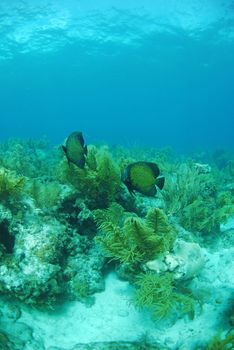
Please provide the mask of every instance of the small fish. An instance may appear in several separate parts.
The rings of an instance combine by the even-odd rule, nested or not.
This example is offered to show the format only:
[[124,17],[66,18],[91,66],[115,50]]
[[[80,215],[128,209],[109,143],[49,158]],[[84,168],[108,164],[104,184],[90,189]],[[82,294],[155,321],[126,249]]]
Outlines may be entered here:
[[83,169],[85,165],[85,162],[87,154],[87,147],[84,142],[84,138],[83,137],[82,132],[77,131],[72,133],[71,133],[66,140],[65,147],[63,144],[62,148],[67,158],[69,164],[72,163],[79,167]]
[[157,192],[156,185],[160,190],[163,188],[165,180],[164,176],[159,177],[160,171],[156,163],[151,162],[139,161],[140,162],[135,162],[128,165],[124,170],[121,177],[123,182],[127,187],[130,193],[136,191],[144,195],[149,196],[155,196]]

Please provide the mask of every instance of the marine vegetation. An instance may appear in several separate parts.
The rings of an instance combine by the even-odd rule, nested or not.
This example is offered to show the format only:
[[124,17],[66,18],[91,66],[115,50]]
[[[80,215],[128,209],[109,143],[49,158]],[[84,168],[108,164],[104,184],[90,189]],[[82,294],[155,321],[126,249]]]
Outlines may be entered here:
[[[105,276],[103,272],[107,262],[115,261],[108,265],[109,269],[115,268],[119,277],[124,277],[136,288],[134,302],[138,309],[149,309],[155,319],[186,314],[193,316],[195,302],[191,294],[182,291],[182,285],[196,283],[201,267],[207,263],[200,252],[205,248],[194,242],[186,242],[187,237],[191,238],[194,233],[218,232],[220,223],[225,222],[233,213],[234,204],[233,193],[228,186],[232,180],[231,172],[223,179],[223,170],[204,164],[171,156],[168,150],[144,149],[133,150],[89,145],[87,152],[83,141],[78,142],[74,157],[69,140],[65,143],[65,156],[60,146],[50,150],[44,142],[14,140],[0,145],[0,256],[1,260],[0,277],[0,291],[35,306],[54,305],[60,298],[77,299],[83,302],[94,300],[93,294],[105,289]],[[160,180],[158,167],[150,165],[156,163],[167,179],[163,188],[163,178]],[[136,194],[131,197],[121,180]],[[156,194],[155,185],[164,189]],[[183,228],[193,232],[190,236]]]
[[206,350],[230,350],[234,348],[234,332],[233,330],[227,334],[226,335],[225,337],[221,337],[220,335],[216,335],[211,341],[206,348]]
[[153,208],[147,212],[146,219],[142,219],[133,214],[124,212],[124,210],[119,204],[112,204],[110,208],[106,210],[96,210],[95,213],[96,222],[100,231],[100,235],[96,237],[96,241],[100,244],[107,256],[122,263],[134,264],[150,260],[162,253],[171,249],[176,237],[176,232],[173,226],[170,225],[164,212],[157,208]]
[[223,170],[228,167],[233,160],[233,155],[231,152],[224,149],[218,149],[214,151],[212,155],[212,160],[213,162],[219,170]]
[[213,230],[218,231],[221,223],[225,223],[234,213],[234,199],[230,192],[219,190],[220,185],[214,173],[207,172],[205,167],[199,167],[195,162],[189,162],[177,166],[173,174],[168,174],[165,188],[162,194],[165,204],[165,209],[168,215],[177,217],[181,225],[186,229],[191,231],[210,232]]
[[97,149],[95,146],[90,146],[88,150],[86,161],[86,165],[84,169],[80,169],[72,164],[69,166],[66,162],[62,161],[57,170],[58,179],[64,183],[72,185],[77,192],[77,197],[82,198],[89,208],[89,209],[106,208],[110,205],[111,202],[115,201],[121,184],[119,168],[112,158],[110,154],[106,148]]
[[0,143],[0,167],[15,171],[18,174],[31,178],[35,177],[52,175],[54,172],[54,165],[58,162],[59,158],[59,153],[57,148],[51,148],[46,140],[34,140],[30,139],[26,140],[16,139],[10,139],[5,142]]
[[22,190],[25,184],[26,180],[26,178],[22,176],[18,176],[14,171],[11,171],[5,168],[0,168],[0,200],[3,201],[11,201],[21,194],[22,194]]
[[212,230],[219,231],[220,227],[220,224],[227,222],[228,218],[234,215],[234,199],[229,192],[220,192],[215,195],[217,196],[205,200],[200,196],[190,204],[183,209],[180,216],[180,221],[183,226],[190,231],[211,232]]
[[83,280],[80,278],[76,278],[73,282],[72,289],[72,293],[77,299],[82,300],[87,299],[87,298],[90,294],[89,285],[88,281],[84,280]]
[[194,300],[191,296],[180,293],[176,287],[173,278],[173,274],[168,272],[162,275],[160,275],[150,272],[145,272],[147,273],[142,273],[137,276],[135,284],[137,288],[135,294],[134,303],[138,309],[147,308],[152,312],[153,319],[160,319],[168,317],[174,311],[184,314],[189,314],[193,319],[194,313]]
[[55,206],[59,204],[61,200],[60,196],[63,188],[61,184],[59,182],[55,181],[47,181],[43,179],[37,178],[36,178],[29,181],[28,182],[25,191],[33,200],[35,207],[42,209],[50,209],[50,210]]
[[209,187],[215,192],[216,190],[215,185],[213,180],[211,186],[211,179],[209,174],[199,174],[196,168],[194,163],[189,162],[187,163],[180,163],[176,164],[173,170],[174,171],[167,175],[167,179],[164,190],[162,194],[165,202],[165,206],[166,212],[170,215],[178,215],[183,209],[196,200],[198,196],[202,193],[204,186],[207,186],[207,182],[209,181]]

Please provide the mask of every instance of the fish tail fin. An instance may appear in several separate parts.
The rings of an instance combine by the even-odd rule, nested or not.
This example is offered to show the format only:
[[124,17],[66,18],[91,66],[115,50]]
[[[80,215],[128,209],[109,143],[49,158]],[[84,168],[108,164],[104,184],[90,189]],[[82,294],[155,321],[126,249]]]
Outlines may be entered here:
[[163,176],[159,177],[158,177],[156,181],[156,184],[159,189],[162,190],[164,186],[165,181],[165,177]]

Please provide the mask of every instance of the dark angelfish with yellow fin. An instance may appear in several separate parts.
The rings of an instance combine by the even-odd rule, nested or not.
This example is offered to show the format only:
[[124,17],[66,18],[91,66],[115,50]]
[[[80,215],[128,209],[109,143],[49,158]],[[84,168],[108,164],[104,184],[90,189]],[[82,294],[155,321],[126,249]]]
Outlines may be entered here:
[[87,152],[87,147],[85,144],[82,132],[77,131],[72,133],[71,133],[66,140],[65,146],[63,145],[62,147],[65,154],[67,158],[69,164],[72,163],[79,167],[83,169],[85,165],[86,158]]
[[140,162],[135,162],[128,165],[124,170],[122,174],[122,181],[127,187],[130,193],[136,191],[144,195],[149,196],[155,196],[157,192],[157,188],[162,189],[164,185],[165,179],[162,175],[159,178],[160,171],[156,163],[151,162],[139,161]]

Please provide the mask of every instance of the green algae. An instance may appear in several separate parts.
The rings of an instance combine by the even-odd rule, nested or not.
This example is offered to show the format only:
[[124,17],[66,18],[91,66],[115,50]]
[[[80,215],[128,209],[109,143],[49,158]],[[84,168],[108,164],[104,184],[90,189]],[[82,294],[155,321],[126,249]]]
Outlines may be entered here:
[[[192,232],[198,231],[204,233],[208,233],[213,231],[218,232],[219,230],[220,224],[225,223],[234,213],[234,200],[230,191],[223,191],[220,182],[220,178],[215,172],[211,173],[203,173],[198,171],[198,167],[196,163],[190,161],[190,162],[179,165],[175,168],[174,173],[168,175],[163,196],[165,203],[165,210],[168,215],[177,217],[181,225],[186,229]],[[204,165],[204,171],[206,169]]]
[[120,188],[120,171],[117,165],[112,158],[108,150],[104,149],[99,150],[94,146],[88,149],[88,153],[86,161],[86,166],[84,169],[80,169],[72,165],[69,166],[66,161],[62,161],[57,169],[58,179],[67,184],[71,184],[90,209],[105,208],[112,202],[116,200],[117,194]]
[[189,314],[193,319],[194,315],[194,299],[190,296],[180,293],[176,288],[175,284],[173,280],[173,274],[169,273],[165,273],[164,275],[160,275],[150,272],[146,272],[148,273],[143,273],[137,276],[135,283],[137,288],[135,293],[134,302],[137,308],[141,309],[145,308],[149,309],[152,314],[153,318],[156,320],[165,318],[171,315],[173,311],[176,311],[183,314]]
[[147,214],[146,218],[142,219],[136,216],[137,215],[126,214],[126,218],[123,220],[124,213],[123,209],[118,205],[113,204],[109,209],[104,211],[96,210],[95,214],[97,223],[99,228],[102,233],[96,239],[96,240],[108,256],[123,263],[135,264],[141,262],[145,262],[152,259],[168,250],[170,250],[176,237],[175,229],[168,223],[167,218],[163,211],[157,208],[151,209]]
[[206,348],[206,350],[230,350],[234,348],[234,332],[233,330],[227,334],[225,335],[227,336],[223,337],[219,335],[215,335]]
[[62,186],[56,181],[46,181],[42,179],[33,179],[27,183],[26,194],[28,194],[33,200],[36,207],[43,209],[50,209],[58,205],[61,200],[60,197],[62,190]]
[[17,197],[22,193],[24,185],[25,185],[26,179],[25,177],[17,175],[14,171],[11,171],[5,168],[0,168],[0,200],[3,201],[11,201]]
[[87,297],[91,294],[90,292],[90,288],[89,283],[87,279],[82,279],[79,275],[77,279],[74,279],[72,286],[72,291],[71,291],[74,296],[75,296],[77,300],[83,300],[87,299]]
[[204,200],[201,196],[193,201],[192,203],[184,208],[181,214],[181,224],[187,229],[191,231],[210,232],[214,231],[218,232],[221,224],[227,222],[228,218],[234,215],[234,200],[229,192],[221,192],[211,199]]
[[5,142],[0,143],[0,166],[4,167],[17,173],[30,178],[34,178],[46,175],[53,175],[54,171],[54,166],[59,160],[59,152],[55,149],[49,147],[48,141],[44,140],[36,140],[30,139],[26,140],[18,139],[10,139]]

